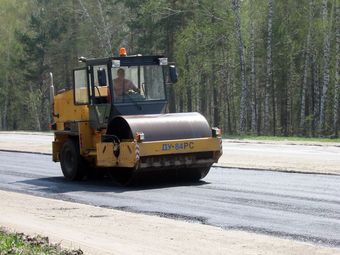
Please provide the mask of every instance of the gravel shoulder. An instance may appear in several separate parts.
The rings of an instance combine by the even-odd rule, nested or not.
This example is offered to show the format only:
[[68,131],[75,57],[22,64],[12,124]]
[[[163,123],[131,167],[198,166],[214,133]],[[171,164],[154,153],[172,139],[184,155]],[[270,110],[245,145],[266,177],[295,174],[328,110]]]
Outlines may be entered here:
[[59,243],[66,248],[76,249],[80,248],[87,254],[220,254],[247,254],[251,255],[260,254],[294,254],[298,255],[309,254],[340,254],[340,249],[321,247],[310,244],[258,234],[253,234],[240,231],[224,230],[210,226],[179,221],[152,216],[137,214],[80,204],[3,191],[0,191],[0,206],[1,210],[0,219],[0,225],[4,226],[11,230],[33,235],[40,235],[49,236],[51,242]]
[[22,132],[0,132],[0,150],[19,151],[30,152],[41,153],[45,153],[52,154],[52,146],[51,144],[53,140],[53,133],[33,132],[26,132],[20,131]]
[[246,141],[234,140],[224,140],[223,145],[223,154],[217,165],[223,167],[263,170],[310,173],[331,174],[340,175],[340,144],[335,143],[309,142],[273,141],[254,141],[250,140]]

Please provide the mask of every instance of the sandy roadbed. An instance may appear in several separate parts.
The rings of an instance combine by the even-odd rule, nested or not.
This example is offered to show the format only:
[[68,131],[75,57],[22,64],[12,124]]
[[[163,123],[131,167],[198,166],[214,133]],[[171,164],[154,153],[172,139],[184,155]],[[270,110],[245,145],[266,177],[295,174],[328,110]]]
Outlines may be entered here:
[[87,254],[194,254],[247,254],[251,255],[260,254],[294,254],[298,255],[307,254],[340,254],[340,249],[321,247],[315,245],[267,236],[239,231],[227,231],[211,226],[189,223],[153,216],[149,216],[68,202],[3,191],[0,191],[0,224],[12,230],[23,232],[27,234],[37,234],[49,236],[50,240],[68,248],[80,248]]
[[2,131],[4,132],[0,132],[0,150],[8,150],[21,151],[30,152],[43,153],[52,154],[52,146],[51,144],[53,140],[53,133],[33,132],[8,132]]
[[281,141],[251,141],[223,140],[223,154],[217,165],[222,167],[265,170],[310,173],[333,174],[340,175],[340,148],[339,144],[333,143],[297,142],[297,143]]

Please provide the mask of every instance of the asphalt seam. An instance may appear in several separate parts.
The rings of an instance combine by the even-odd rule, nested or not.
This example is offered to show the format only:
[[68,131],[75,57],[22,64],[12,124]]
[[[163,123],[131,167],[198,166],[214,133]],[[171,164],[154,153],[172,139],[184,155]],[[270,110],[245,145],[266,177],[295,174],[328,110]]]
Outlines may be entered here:
[[314,172],[306,170],[298,170],[280,169],[274,169],[258,168],[254,167],[250,168],[246,167],[237,167],[221,165],[214,165],[212,166],[222,168],[229,169],[233,169],[249,171],[264,171],[273,172],[292,173],[302,174],[317,175],[327,175],[336,176],[340,176],[340,173],[326,173]]
[[36,152],[29,151],[15,150],[4,149],[0,149],[0,152],[4,152],[17,153],[32,154],[43,155],[47,155],[51,156],[52,154],[52,153]]

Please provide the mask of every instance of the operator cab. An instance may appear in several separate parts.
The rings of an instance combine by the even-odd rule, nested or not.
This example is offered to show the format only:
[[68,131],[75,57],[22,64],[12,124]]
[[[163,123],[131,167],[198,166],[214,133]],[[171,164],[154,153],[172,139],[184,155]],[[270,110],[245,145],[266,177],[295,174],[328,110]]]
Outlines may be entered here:
[[166,95],[166,84],[177,83],[177,73],[174,65],[169,65],[168,60],[162,56],[126,56],[121,48],[119,57],[99,59],[90,59],[80,58],[80,61],[86,63],[85,67],[74,70],[74,98],[75,104],[84,104],[89,105],[91,124],[98,128],[107,127],[107,123],[114,117],[120,115],[134,115],[155,114],[164,113],[167,102]]

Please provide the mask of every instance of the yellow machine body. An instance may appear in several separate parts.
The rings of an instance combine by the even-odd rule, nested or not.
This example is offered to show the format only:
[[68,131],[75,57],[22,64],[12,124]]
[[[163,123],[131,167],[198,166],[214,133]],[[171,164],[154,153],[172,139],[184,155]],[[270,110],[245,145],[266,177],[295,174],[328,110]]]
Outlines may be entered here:
[[[93,66],[98,65],[98,60],[94,59],[92,64],[82,69],[86,75],[92,74],[91,78],[77,77],[80,85],[74,85],[73,89],[61,91],[53,97],[53,115],[54,121],[51,127],[54,131],[53,152],[53,161],[60,162],[64,175],[67,179],[74,180],[79,177],[78,172],[83,168],[92,171],[96,171],[100,168],[106,168],[113,172],[118,171],[123,175],[127,172],[135,174],[145,171],[153,171],[172,170],[185,172],[196,168],[200,173],[197,179],[204,178],[213,163],[217,162],[222,153],[222,140],[219,132],[214,133],[204,117],[198,113],[185,113],[169,114],[159,113],[163,110],[155,110],[155,115],[149,102],[145,103],[143,107],[149,107],[148,113],[141,114],[142,107],[132,100],[130,111],[125,115],[117,115],[113,109],[110,96],[113,86],[111,81],[109,86],[105,84],[107,78],[97,77],[103,85],[92,87],[94,76]],[[106,117],[105,123],[98,121],[99,115],[97,105],[94,101],[88,102],[89,94],[93,100],[99,98],[100,107],[108,107],[110,115]],[[161,63],[164,59],[156,57],[137,57],[133,58],[119,58],[119,61],[130,61],[134,63],[141,61],[152,61]],[[105,60],[108,65],[101,65],[98,69],[98,75],[106,75],[102,68],[113,65],[113,60],[110,58]],[[93,117],[93,110],[96,110],[97,118]],[[111,69],[106,69],[111,76]],[[144,72],[149,71],[145,67]],[[145,62],[140,62],[141,66]]]
[[[203,152],[212,152],[213,161],[217,162],[222,152],[221,141],[221,137],[212,137],[189,139],[165,140],[146,142],[134,140],[128,141],[122,141],[119,146],[120,152],[117,157],[114,153],[114,143],[101,142],[101,136],[106,133],[106,129],[96,130],[91,127],[89,117],[89,110],[87,105],[75,105],[73,98],[73,90],[68,90],[55,96],[54,103],[54,120],[56,125],[55,138],[53,144],[53,161],[59,162],[59,153],[64,142],[72,135],[79,141],[79,147],[81,156],[87,159],[90,164],[95,167],[117,167],[138,168],[161,167],[168,164],[160,159],[159,161],[155,160],[151,162],[143,159],[152,157],[173,155],[180,154],[186,162],[186,164],[192,164],[200,162],[192,162],[190,156],[187,157],[183,154],[189,154]],[[179,159],[173,164],[183,165]],[[69,133],[67,125],[71,131]]]
[[[176,156],[177,154],[182,156],[182,162],[179,158],[173,164],[179,166],[189,164],[196,164],[200,162],[193,162],[189,155],[200,152],[212,152],[212,161],[217,162],[222,152],[220,137],[213,137],[189,139],[165,140],[146,142],[134,140],[128,141],[122,141],[120,144],[120,152],[117,157],[114,153],[114,144],[107,142],[101,142],[101,135],[106,133],[106,129],[96,130],[91,127],[89,119],[89,110],[87,105],[75,105],[73,99],[73,90],[68,90],[55,96],[54,103],[54,120],[56,125],[55,138],[53,144],[53,160],[58,163],[60,150],[64,142],[72,135],[79,140],[80,154],[89,161],[89,163],[96,167],[116,167],[141,168],[160,167],[170,165],[166,161],[162,161],[161,156]],[[151,157],[158,157],[160,160],[143,160]],[[66,125],[70,125],[71,132],[65,131]]]

